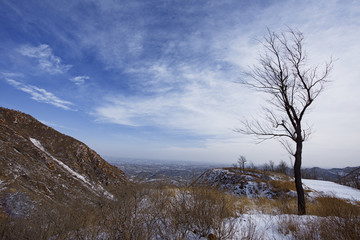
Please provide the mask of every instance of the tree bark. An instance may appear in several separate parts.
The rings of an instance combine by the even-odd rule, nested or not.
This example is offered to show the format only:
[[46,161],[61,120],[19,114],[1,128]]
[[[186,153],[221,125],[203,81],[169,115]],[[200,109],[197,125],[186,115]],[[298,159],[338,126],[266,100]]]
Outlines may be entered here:
[[301,138],[302,137],[298,137],[296,141],[296,146],[295,159],[294,168],[295,184],[297,193],[298,205],[298,215],[305,215],[306,213],[306,208],[304,192],[302,184],[301,176],[301,172],[302,152],[302,148],[303,142]]

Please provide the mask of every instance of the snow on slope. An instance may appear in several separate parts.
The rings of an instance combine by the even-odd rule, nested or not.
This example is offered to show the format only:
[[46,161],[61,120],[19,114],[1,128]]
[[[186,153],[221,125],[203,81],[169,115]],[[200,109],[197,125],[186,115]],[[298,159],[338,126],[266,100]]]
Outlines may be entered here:
[[81,175],[74,171],[62,162],[57,159],[47,152],[38,140],[33,138],[30,138],[31,142],[38,148],[44,152],[60,165],[64,168],[74,176],[79,179],[83,181],[85,183],[89,185],[91,185],[91,183],[85,179],[85,177]]
[[96,187],[85,178],[85,177],[78,173],[73,170],[65,164],[51,155],[51,154],[47,152],[38,140],[33,138],[30,138],[30,140],[35,146],[46,154],[50,157],[61,166],[66,170],[72,175],[76,178],[82,181],[86,187],[90,187],[90,189],[96,192],[100,190],[104,195],[110,199],[113,199],[113,195],[106,191],[103,187],[99,185]]
[[360,201],[360,190],[346,186],[345,186],[328,181],[314,180],[306,179],[302,179],[303,184],[308,188],[315,190],[317,192],[309,194],[315,196],[319,194],[332,195],[333,195],[338,198]]

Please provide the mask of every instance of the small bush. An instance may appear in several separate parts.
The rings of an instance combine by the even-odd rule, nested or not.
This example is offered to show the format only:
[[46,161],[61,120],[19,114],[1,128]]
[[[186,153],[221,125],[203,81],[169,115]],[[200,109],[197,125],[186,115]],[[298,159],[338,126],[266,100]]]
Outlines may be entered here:
[[170,212],[172,226],[179,230],[181,232],[180,237],[184,237],[187,233],[191,232],[201,237],[206,237],[212,234],[221,239],[230,238],[234,233],[234,223],[231,219],[236,216],[235,202],[236,198],[219,191],[206,187],[194,187],[190,188],[181,189],[172,201]]

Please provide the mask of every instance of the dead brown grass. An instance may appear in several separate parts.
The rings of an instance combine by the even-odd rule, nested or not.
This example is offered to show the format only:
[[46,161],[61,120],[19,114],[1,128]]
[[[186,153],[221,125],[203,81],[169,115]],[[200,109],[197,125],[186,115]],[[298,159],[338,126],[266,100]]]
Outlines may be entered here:
[[269,199],[265,197],[254,198],[240,197],[235,203],[239,213],[249,213],[256,212],[264,214],[274,215],[283,214],[296,214],[297,202],[295,198],[285,198]]
[[350,202],[350,201],[330,196],[322,196],[317,198],[313,201],[308,204],[308,214],[313,215],[324,217],[332,216],[336,216],[340,217],[346,215],[356,215],[360,216],[360,205],[355,203],[355,204]]
[[[228,239],[232,237],[235,232],[234,223],[231,218],[236,216],[238,211],[236,202],[238,198],[224,193],[210,187],[199,187],[183,188],[178,190],[176,197],[171,199],[171,206],[168,212],[168,217],[171,221],[171,227],[167,230],[171,233],[174,229],[179,232],[170,234],[179,238],[183,238],[190,231],[196,234],[200,237],[216,236],[219,239]],[[223,220],[227,219],[226,224]]]
[[310,218],[304,219],[299,219],[299,216],[293,215],[283,215],[278,218],[278,222],[277,224],[278,228],[278,232],[284,235],[285,236],[291,236],[291,239],[302,240],[316,240],[321,239],[320,236],[318,229],[318,222]]
[[[300,223],[296,213],[297,205],[296,198],[286,197],[276,199],[236,197],[206,186],[177,188],[172,186],[160,185],[156,186],[136,184],[119,189],[115,201],[99,199],[99,201],[90,205],[75,204],[61,209],[50,204],[43,206],[44,211],[38,211],[26,218],[16,219],[0,213],[0,239],[73,239],[95,239],[102,234],[110,239],[182,239],[192,233],[199,237],[215,237],[219,239],[233,239],[236,229],[234,218],[242,214],[255,212],[273,215],[284,215],[279,218],[278,231],[284,235],[290,235],[297,239],[360,239],[360,204],[327,196],[319,197],[308,203],[308,214],[319,217],[302,217]],[[261,239],[261,237],[249,238],[249,236],[258,236],[255,222],[249,222],[244,232],[245,239]],[[275,186],[282,191],[289,189],[292,182],[279,183],[275,181]]]
[[317,198],[308,204],[308,214],[317,216],[316,218],[304,216],[300,225],[299,222],[298,216],[292,215],[284,215],[279,220],[278,227],[278,231],[284,235],[291,234],[296,239],[332,239],[336,240],[351,239],[360,239],[360,208],[359,203],[354,203],[347,200],[340,199],[330,196],[322,196]]
[[279,192],[285,193],[291,191],[296,191],[296,189],[294,181],[286,181],[274,180],[270,180],[269,183],[272,187],[272,190],[277,193],[281,193]]

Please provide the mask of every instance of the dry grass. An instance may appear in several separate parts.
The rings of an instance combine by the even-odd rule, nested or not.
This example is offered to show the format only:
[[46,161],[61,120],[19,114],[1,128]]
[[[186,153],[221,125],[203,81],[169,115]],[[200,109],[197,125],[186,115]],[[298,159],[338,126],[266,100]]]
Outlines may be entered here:
[[52,209],[52,205],[43,205],[41,211],[37,210],[31,213],[28,217],[16,218],[6,218],[0,215],[0,239],[96,239],[100,236],[111,239],[183,239],[187,236],[192,235],[199,237],[211,237],[215,239],[231,239],[235,232],[235,218],[240,210],[235,202],[239,199],[215,189],[205,187],[177,188],[165,186],[156,186],[152,188],[148,185],[135,184],[124,187],[115,195],[116,201],[101,199],[91,205],[76,204],[69,206]]
[[167,218],[171,220],[171,224],[170,229],[168,229],[167,235],[171,235],[178,239],[184,238],[187,234],[192,232],[201,237],[216,236],[216,238],[225,239],[231,238],[235,231],[234,224],[231,218],[236,216],[237,211],[236,206],[237,198],[214,189],[202,186],[202,187],[183,188],[178,190],[176,197],[170,200],[171,206],[167,214]]
[[356,215],[360,216],[360,205],[359,203],[355,203],[355,204],[347,200],[341,199],[331,196],[322,196],[317,198],[313,201],[308,204],[308,214],[313,215],[324,217],[332,216],[336,216],[341,217],[347,215]]
[[309,214],[311,214],[319,216],[324,217],[324,220],[320,222],[319,228],[322,239],[360,239],[360,206],[359,202],[353,203],[347,200],[340,199],[330,196],[323,196],[318,198],[310,205],[309,210]]
[[[317,218],[296,216],[297,203],[295,198],[279,198],[278,199],[235,197],[209,187],[187,187],[179,188],[162,185],[153,186],[136,184],[123,187],[116,195],[116,201],[99,199],[99,202],[89,205],[75,204],[62,209],[57,206],[55,211],[51,204],[43,205],[43,211],[38,211],[26,218],[16,219],[0,213],[0,239],[52,239],[95,239],[101,235],[111,239],[183,239],[187,236],[206,237],[216,239],[233,239],[236,229],[234,218],[244,213],[250,213],[254,212],[278,216],[278,231],[285,236],[291,235],[295,239],[360,239],[360,204],[326,196],[320,197],[308,203],[308,214],[318,216]],[[240,235],[246,239],[262,239],[262,235],[254,222],[249,221],[247,225],[240,231]],[[281,191],[289,189],[292,184],[275,182],[275,187]]]
[[[291,239],[302,240],[316,240],[321,239],[320,234],[318,228],[318,222],[314,220],[311,218],[305,218],[299,219],[299,216],[293,215],[283,215],[278,218],[278,222],[277,224],[278,228],[278,232],[285,236],[291,236]],[[330,238],[326,238],[326,239],[332,239]],[[307,216],[302,216],[305,217]]]
[[289,181],[291,180],[286,181],[274,180],[270,180],[269,183],[272,187],[272,190],[276,193],[286,193],[290,191],[296,191],[296,189],[294,181]]
[[248,198],[244,197],[239,200],[237,204],[239,205],[237,208],[242,209],[242,213],[249,213],[256,212],[264,214],[276,215],[281,214],[296,214],[297,204],[296,199],[294,198],[285,198],[273,199],[269,199],[265,197],[257,198]]
[[318,216],[316,218],[304,216],[303,217],[299,225],[299,217],[294,215],[285,215],[279,218],[278,231],[284,235],[291,234],[294,239],[332,239],[336,240],[349,239],[360,239],[360,207],[359,203],[355,203],[329,196],[322,196],[317,198],[308,204],[308,214],[311,215]]

